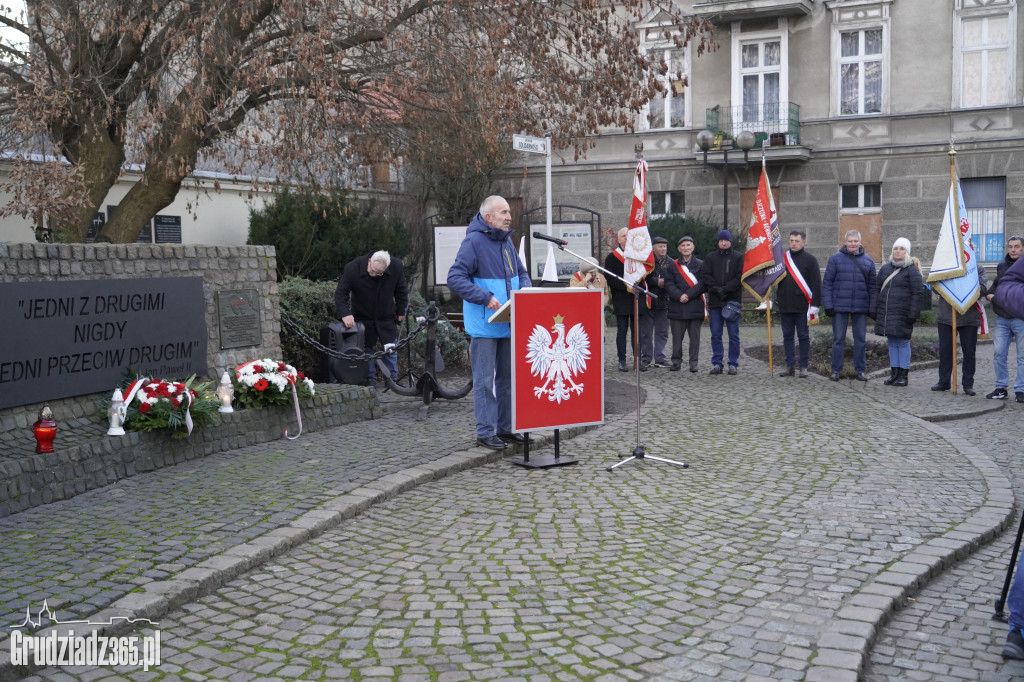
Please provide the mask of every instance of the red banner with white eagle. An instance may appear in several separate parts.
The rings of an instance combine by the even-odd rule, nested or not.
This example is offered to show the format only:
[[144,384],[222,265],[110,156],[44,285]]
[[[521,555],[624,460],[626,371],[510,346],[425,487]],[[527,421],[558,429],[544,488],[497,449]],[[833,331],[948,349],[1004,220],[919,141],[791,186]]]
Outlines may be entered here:
[[765,301],[773,284],[787,273],[783,255],[783,249],[776,209],[764,163],[762,158],[762,171],[749,226],[741,280],[744,287],[759,301]]
[[511,311],[512,373],[512,411],[513,431],[528,431],[604,423],[603,330],[603,293],[599,290],[573,289],[513,291]]

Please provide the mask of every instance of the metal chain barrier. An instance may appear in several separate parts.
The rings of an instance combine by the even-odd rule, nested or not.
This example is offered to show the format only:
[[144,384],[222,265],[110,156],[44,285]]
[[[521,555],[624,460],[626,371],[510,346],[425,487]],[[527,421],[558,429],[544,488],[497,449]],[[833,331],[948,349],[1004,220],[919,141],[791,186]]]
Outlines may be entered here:
[[423,317],[418,318],[418,324],[409,334],[394,343],[385,344],[383,350],[374,352],[369,354],[361,350],[349,349],[343,352],[337,351],[326,347],[308,334],[292,319],[282,312],[281,316],[282,322],[308,345],[330,357],[348,360],[360,360],[365,359],[372,361],[396,352],[413,341],[418,334],[425,330],[429,323],[436,320]]

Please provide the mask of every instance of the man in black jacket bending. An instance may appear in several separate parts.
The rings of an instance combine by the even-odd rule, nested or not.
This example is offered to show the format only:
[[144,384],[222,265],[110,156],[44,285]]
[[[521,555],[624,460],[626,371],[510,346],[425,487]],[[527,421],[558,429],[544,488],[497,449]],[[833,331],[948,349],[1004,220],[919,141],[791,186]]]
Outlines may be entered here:
[[[378,251],[357,258],[347,264],[340,279],[335,293],[336,315],[348,328],[354,327],[357,321],[364,325],[364,344],[366,352],[371,352],[379,340],[382,345],[394,342],[397,338],[397,326],[403,319],[408,302],[408,294],[401,260],[391,257],[387,251]],[[393,380],[398,379],[397,354],[391,353],[383,358]],[[376,379],[375,363],[371,362],[369,366],[369,379],[372,384]]]
[[742,296],[741,278],[743,267],[743,254],[733,251],[731,233],[724,228],[718,235],[718,249],[707,254],[704,260],[698,284],[687,291],[680,302],[684,303],[704,293],[708,293],[709,324],[711,336],[712,356],[711,361],[713,366],[709,373],[717,375],[723,372],[723,344],[722,339],[723,325],[727,328],[729,340],[728,357],[728,374],[736,375],[740,350],[739,327],[739,319],[725,320],[722,314],[725,305],[732,301],[740,303]]

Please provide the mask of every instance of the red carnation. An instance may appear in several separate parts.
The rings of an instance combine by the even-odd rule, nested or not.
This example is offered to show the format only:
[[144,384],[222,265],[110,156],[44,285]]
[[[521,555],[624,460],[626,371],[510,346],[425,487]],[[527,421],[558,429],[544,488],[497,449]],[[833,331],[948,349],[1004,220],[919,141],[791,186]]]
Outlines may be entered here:
[[304,374],[300,371],[298,373],[297,371],[297,376],[300,381],[305,379],[306,378]]
[[278,363],[278,371],[283,372],[286,370],[286,365],[283,363]]
[[253,388],[257,390],[262,392],[269,386],[269,382],[266,379],[262,378],[254,384]]
[[253,365],[253,369],[254,373],[263,373],[264,371],[263,367],[262,366],[257,364],[258,365]]
[[170,400],[169,401],[172,406],[176,408],[180,405],[180,403],[176,398],[172,397],[168,399]]
[[137,410],[142,414],[146,414],[151,410],[152,406],[150,403],[143,402]]

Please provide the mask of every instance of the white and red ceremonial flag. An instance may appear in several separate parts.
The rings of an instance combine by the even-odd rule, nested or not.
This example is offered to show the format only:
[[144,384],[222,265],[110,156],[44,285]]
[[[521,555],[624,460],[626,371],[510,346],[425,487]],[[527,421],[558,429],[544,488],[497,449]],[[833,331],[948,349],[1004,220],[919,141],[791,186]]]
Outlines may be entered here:
[[646,181],[647,163],[640,159],[635,172],[630,212],[627,226],[628,230],[626,243],[624,249],[624,278],[630,285],[641,280],[654,268],[654,256],[646,218],[646,204],[647,198]]
[[772,286],[786,273],[781,236],[778,225],[777,214],[763,159],[762,170],[749,226],[741,280],[744,287],[760,302],[765,302]]
[[953,172],[937,245],[927,281],[959,314],[963,314],[976,304],[980,295],[980,285],[978,277],[978,263],[973,242],[973,231],[967,218],[966,211],[958,179]]

